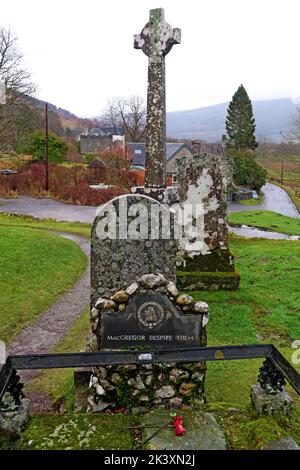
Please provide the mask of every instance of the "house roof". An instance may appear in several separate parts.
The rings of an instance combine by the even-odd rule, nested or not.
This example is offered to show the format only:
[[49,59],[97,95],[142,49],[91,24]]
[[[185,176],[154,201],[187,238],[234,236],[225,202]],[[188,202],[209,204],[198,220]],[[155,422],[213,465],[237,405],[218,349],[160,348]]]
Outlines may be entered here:
[[115,125],[113,126],[108,126],[94,127],[89,129],[89,135],[92,136],[101,136],[101,137],[105,136],[118,135],[123,136],[124,134],[123,128]]
[[[145,158],[146,154],[145,149],[145,143],[127,143],[128,156],[132,159],[132,166],[145,167]],[[166,143],[166,161],[168,161],[185,146],[188,147],[185,143]]]
[[89,169],[97,169],[101,168],[101,169],[106,167],[105,163],[98,157],[97,157],[89,163],[88,166]]

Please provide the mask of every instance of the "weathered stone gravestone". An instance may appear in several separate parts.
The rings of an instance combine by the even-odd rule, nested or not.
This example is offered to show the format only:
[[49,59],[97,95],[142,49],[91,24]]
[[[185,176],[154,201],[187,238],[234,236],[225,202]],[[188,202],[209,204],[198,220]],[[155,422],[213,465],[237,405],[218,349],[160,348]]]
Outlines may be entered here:
[[91,300],[93,304],[102,294],[111,294],[115,291],[116,286],[122,289],[135,280],[137,276],[147,273],[160,272],[174,282],[176,269],[174,262],[177,250],[177,241],[174,236],[174,223],[172,214],[168,208],[148,197],[140,195],[124,195],[108,202],[100,211],[95,219],[92,227],[91,242]]
[[[88,341],[88,351],[135,349],[151,350],[169,348],[186,348],[206,345],[206,326],[208,319],[208,305],[203,302],[194,302],[190,296],[180,295],[174,282],[175,276],[177,245],[173,230],[173,214],[168,209],[149,197],[128,195],[116,198],[108,203],[100,212],[95,219],[92,230],[91,275],[91,331]],[[103,403],[112,403],[129,408],[134,406],[145,407],[161,404],[176,407],[194,401],[203,402],[205,363],[200,362],[191,364],[155,364],[96,367],[90,381],[88,403],[91,410],[99,410],[103,408]]]
[[227,196],[226,191],[232,180],[232,169],[231,160],[223,155],[200,154],[190,159],[183,158],[178,161],[178,180],[180,204],[183,208],[190,205],[194,208],[193,215],[185,231],[185,235],[180,242],[180,248],[177,256],[178,276],[178,286],[187,290],[218,289],[238,289],[240,276],[235,272],[233,255],[230,253],[228,241],[228,230],[226,222],[227,208]]
[[178,192],[173,188],[166,188],[166,107],[165,74],[165,57],[170,51],[175,44],[179,44],[181,40],[181,30],[178,28],[172,28],[164,19],[164,10],[161,8],[150,10],[150,16],[149,21],[140,33],[134,36],[134,48],[141,49],[148,58],[148,77],[147,100],[146,148],[145,175],[145,187],[141,187],[133,188],[132,191],[137,193],[146,194],[164,203],[171,203],[178,202]]

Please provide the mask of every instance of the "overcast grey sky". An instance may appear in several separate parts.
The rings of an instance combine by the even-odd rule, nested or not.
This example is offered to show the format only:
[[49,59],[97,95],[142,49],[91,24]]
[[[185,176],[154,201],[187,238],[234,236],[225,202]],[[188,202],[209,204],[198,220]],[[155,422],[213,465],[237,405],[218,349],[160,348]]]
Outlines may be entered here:
[[25,57],[27,66],[39,88],[37,96],[81,116],[92,116],[100,114],[109,98],[116,95],[126,96],[135,94],[146,97],[147,58],[141,51],[133,49],[133,34],[139,33],[147,21],[150,8],[165,7],[165,19],[174,27],[180,27],[182,32],[182,43],[173,47],[166,60],[167,82],[167,107],[169,111],[196,108],[230,100],[239,84],[243,83],[252,99],[263,99],[289,96],[295,98],[300,96],[300,63],[299,56],[300,34],[300,0],[113,0],[50,0],[0,0],[0,25],[11,27],[19,37],[19,46]]

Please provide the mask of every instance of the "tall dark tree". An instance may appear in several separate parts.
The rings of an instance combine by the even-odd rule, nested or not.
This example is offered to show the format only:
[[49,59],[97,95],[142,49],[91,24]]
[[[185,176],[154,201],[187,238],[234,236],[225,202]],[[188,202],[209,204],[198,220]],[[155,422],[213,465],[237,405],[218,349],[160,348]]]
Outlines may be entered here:
[[229,105],[227,112],[226,126],[227,138],[227,142],[229,147],[237,149],[245,149],[254,150],[257,146],[255,134],[255,120],[253,114],[252,103],[243,85],[240,85],[233,97]]

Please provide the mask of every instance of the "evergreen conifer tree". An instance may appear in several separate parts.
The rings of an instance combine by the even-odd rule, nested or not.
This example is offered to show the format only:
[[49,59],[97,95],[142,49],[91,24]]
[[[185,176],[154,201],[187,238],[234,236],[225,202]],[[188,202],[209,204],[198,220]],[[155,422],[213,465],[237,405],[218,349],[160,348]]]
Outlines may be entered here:
[[244,149],[254,150],[257,146],[255,135],[255,120],[253,114],[252,103],[243,85],[240,85],[233,97],[230,103],[227,111],[226,128],[228,146],[239,150]]

